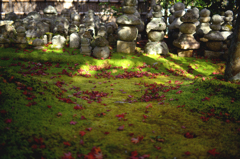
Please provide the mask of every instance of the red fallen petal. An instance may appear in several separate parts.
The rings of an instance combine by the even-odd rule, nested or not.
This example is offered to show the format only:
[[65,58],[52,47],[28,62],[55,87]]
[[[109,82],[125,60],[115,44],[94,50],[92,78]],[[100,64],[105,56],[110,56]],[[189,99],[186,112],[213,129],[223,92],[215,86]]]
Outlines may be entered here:
[[91,128],[87,128],[84,130],[90,131],[93,129]]
[[161,147],[155,146],[153,146],[159,150],[161,149]]
[[215,151],[217,149],[215,148],[213,149],[208,151],[208,153],[214,156],[218,154],[220,153]]
[[12,121],[12,119],[7,119],[6,118],[5,123],[11,123]]
[[85,120],[87,119],[83,116],[81,116],[81,120]]
[[148,117],[145,115],[143,115],[144,119],[146,119]]
[[128,134],[131,136],[132,136],[135,134],[133,133]]
[[52,108],[52,106],[47,105],[48,108]]
[[131,151],[131,157],[134,157],[138,155],[137,151],[133,151],[132,153]]
[[63,144],[67,146],[71,146],[72,145],[68,142],[63,142]]
[[41,145],[39,148],[43,149],[47,147],[45,145]]
[[184,155],[188,155],[192,154],[188,151],[184,153],[186,154]]
[[80,130],[79,135],[84,136],[86,133],[87,132],[81,131]]
[[104,132],[105,135],[106,133],[106,135],[110,133],[108,132]]
[[36,146],[35,144],[30,147],[33,149],[37,149],[37,144]]

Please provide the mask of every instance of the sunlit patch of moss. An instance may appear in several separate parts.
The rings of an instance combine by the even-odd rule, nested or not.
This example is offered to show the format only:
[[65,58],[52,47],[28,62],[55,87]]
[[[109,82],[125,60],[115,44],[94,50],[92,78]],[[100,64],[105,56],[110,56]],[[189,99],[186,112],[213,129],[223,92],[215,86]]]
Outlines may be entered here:
[[[8,112],[7,116],[1,116],[0,133],[5,135],[0,137],[0,144],[5,143],[4,151],[12,154],[12,159],[17,156],[30,157],[60,158],[64,153],[71,152],[76,159],[78,154],[86,154],[90,152],[93,146],[101,147],[104,158],[129,158],[132,151],[136,150],[140,155],[149,154],[151,158],[186,158],[214,158],[206,152],[214,147],[219,154],[218,158],[225,157],[236,158],[240,157],[238,150],[239,145],[238,124],[233,122],[227,123],[226,120],[232,117],[238,118],[240,116],[238,107],[239,103],[238,99],[239,93],[237,85],[217,80],[210,81],[206,79],[218,76],[211,73],[215,71],[220,67],[205,59],[181,58],[174,55],[167,57],[157,58],[160,56],[139,56],[113,53],[112,59],[98,60],[88,56],[76,55],[61,55],[37,52],[27,53],[21,52],[16,54],[9,51],[12,57],[8,61],[1,60],[0,66],[4,68],[1,72],[4,76],[0,77],[0,90],[6,98],[1,108]],[[140,71],[137,66],[150,65],[142,70],[154,73],[162,72],[170,76],[160,75],[153,79],[147,77],[124,79],[103,78],[99,79],[94,78],[94,75],[103,71],[89,70],[94,65],[105,67],[123,66],[128,71]],[[180,85],[179,90],[172,90],[166,93],[158,92],[166,96],[163,105],[156,101],[139,102],[147,87],[138,83],[155,83],[170,86]],[[17,73],[22,66],[11,67],[12,71],[3,73],[12,63],[20,62],[31,66],[32,61],[37,62],[51,62],[52,66],[46,72],[51,74],[44,76],[23,77]],[[39,104],[29,107],[25,106],[29,102],[23,94],[23,90],[18,90],[16,83],[7,81],[14,75],[16,81],[20,81],[26,85],[34,88],[32,92],[38,97],[34,100]],[[73,93],[86,90],[108,93],[108,97],[102,97],[101,103],[93,102],[89,104],[87,100],[74,97]],[[56,81],[65,81],[62,87],[67,90],[62,97],[71,99],[85,108],[81,110],[74,110],[75,104],[69,104],[58,100],[53,93],[61,93],[60,89],[55,86]],[[92,77],[87,78],[80,76],[70,77],[61,73],[63,69],[75,73],[81,68],[91,73]],[[175,76],[165,69],[179,69],[188,70],[189,63],[194,69],[193,73],[186,73],[189,79],[183,76]],[[212,108],[217,117],[220,112],[230,114],[218,119],[211,117],[205,123],[201,118],[204,113],[210,112]],[[33,140],[33,136],[38,138],[42,137],[47,148],[33,150],[31,145],[36,144]],[[124,73],[125,69],[111,68],[107,72],[111,71],[113,75]],[[143,136],[143,140],[136,144],[131,142],[131,137]],[[187,132],[195,133],[196,137],[191,139],[184,137]],[[205,81],[200,78],[192,80],[199,73],[206,77]],[[12,118],[13,122],[8,125],[3,121],[7,118]],[[159,136],[165,139],[164,143],[154,140]],[[79,64],[73,72],[67,68],[72,67],[77,63]],[[119,118],[115,115],[126,113],[124,119]],[[10,56],[6,52],[0,55],[1,58]],[[138,102],[128,103],[129,99],[136,99]],[[86,131],[84,136],[79,136],[79,131]],[[222,83],[220,92],[214,91]],[[146,110],[146,106],[151,103],[153,107]],[[122,131],[117,130],[121,125],[125,125]],[[77,121],[76,125],[70,125],[70,121]],[[1,158],[8,158],[6,154],[0,154]],[[67,140],[72,146],[63,145]],[[73,90],[73,86],[81,88],[77,91]],[[201,101],[207,96],[211,100]],[[54,66],[60,62],[60,69]],[[51,78],[55,72],[58,78]],[[185,155],[186,150],[190,152],[190,156]],[[236,98],[235,102],[231,103],[231,98]],[[175,84],[176,81],[183,82],[182,84]],[[83,145],[79,144],[81,140],[85,141]],[[162,147],[158,151],[154,146]],[[158,70],[151,67],[155,64]],[[92,127],[91,132],[85,129]],[[25,62],[17,58],[28,60]],[[43,89],[44,85],[50,89]],[[42,91],[47,95],[40,95]],[[183,93],[177,94],[180,89]],[[48,81],[49,85],[42,83]],[[129,133],[135,133],[130,137]],[[47,105],[53,106],[48,109]],[[5,84],[2,79],[7,80]],[[82,120],[81,116],[87,118]],[[145,120],[143,114],[147,116]],[[58,116],[59,111],[62,115]]]

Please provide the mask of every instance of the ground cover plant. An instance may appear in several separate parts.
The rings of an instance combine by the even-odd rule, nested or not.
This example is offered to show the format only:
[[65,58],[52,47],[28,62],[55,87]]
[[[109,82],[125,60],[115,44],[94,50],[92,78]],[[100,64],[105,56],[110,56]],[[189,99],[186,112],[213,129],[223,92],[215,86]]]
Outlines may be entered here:
[[240,158],[239,148],[240,135],[239,82],[225,82],[223,78],[225,63],[219,60],[212,60],[201,57],[183,58],[170,53],[168,56],[152,56],[138,53],[131,55],[116,53],[113,49],[111,56],[107,59],[95,59],[91,57],[80,55],[77,50],[66,48],[58,50],[52,50],[47,47],[39,51],[31,49],[22,50],[9,48],[0,48],[0,142],[1,158],[61,158],[65,159],[76,158],[133,158],[176,158],[180,159],[193,158]]

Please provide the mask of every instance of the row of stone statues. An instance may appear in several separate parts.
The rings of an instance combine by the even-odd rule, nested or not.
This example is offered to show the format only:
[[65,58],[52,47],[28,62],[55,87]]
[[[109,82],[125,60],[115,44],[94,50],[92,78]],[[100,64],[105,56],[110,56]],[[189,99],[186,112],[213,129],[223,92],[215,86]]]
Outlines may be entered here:
[[[205,56],[212,57],[219,57],[226,53],[231,39],[232,31],[234,24],[233,12],[229,10],[225,12],[225,16],[216,15],[210,16],[210,11],[206,9],[200,11],[196,8],[186,10],[184,4],[179,2],[173,5],[170,9],[172,15],[169,18],[169,23],[168,27],[162,16],[162,7],[158,5],[153,6],[151,13],[152,17],[149,23],[145,25],[141,19],[137,9],[137,0],[124,0],[122,8],[123,14],[117,18],[116,22],[101,23],[99,17],[94,14],[94,11],[90,10],[84,15],[81,25],[80,16],[75,10],[64,9],[59,17],[56,9],[52,6],[45,7],[43,17],[37,12],[30,12],[25,19],[19,19],[15,13],[11,13],[7,14],[5,20],[0,21],[0,45],[8,46],[12,43],[15,43],[17,47],[23,48],[27,47],[29,40],[35,39],[32,43],[35,49],[42,49],[44,44],[52,43],[52,47],[58,49],[64,47],[67,41],[71,48],[80,48],[80,53],[87,55],[91,55],[92,51],[96,58],[107,58],[109,55],[108,45],[117,45],[117,52],[130,53],[135,53],[136,41],[139,37],[139,33],[146,31],[148,38],[148,42],[144,49],[145,53],[150,54],[162,54],[166,55],[169,51],[168,47],[169,44],[175,46],[179,56],[192,56],[194,50],[198,49],[206,46]],[[168,45],[163,40],[165,35],[166,29],[168,30]]]
[[217,15],[217,14],[210,17],[211,12],[207,9],[204,9],[199,12],[198,8],[188,9],[186,13],[184,4],[179,2],[173,5],[170,10],[172,14],[169,18],[169,22],[170,24],[168,28],[169,32],[168,37],[173,41],[169,42],[178,48],[177,52],[179,56],[187,56],[191,57],[193,54],[193,50],[199,49],[201,44],[201,48],[207,46],[204,52],[204,56],[211,58],[216,58],[223,57],[226,59],[230,42],[232,35],[232,30],[234,25],[233,18],[234,20],[233,13],[231,10],[226,11],[224,16]]

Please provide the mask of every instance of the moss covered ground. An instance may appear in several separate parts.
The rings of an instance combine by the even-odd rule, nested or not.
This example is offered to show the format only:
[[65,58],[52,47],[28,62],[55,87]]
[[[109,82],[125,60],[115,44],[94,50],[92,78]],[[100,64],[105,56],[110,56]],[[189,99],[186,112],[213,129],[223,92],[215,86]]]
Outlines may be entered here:
[[22,50],[10,48],[0,48],[0,158],[6,159],[11,158],[43,158],[50,159],[61,158],[66,159],[79,158],[134,159],[140,158],[179,159],[209,159],[213,158],[232,159],[240,158],[239,148],[240,144],[240,97],[239,82],[225,82],[223,78],[225,62],[218,60],[212,60],[201,57],[183,58],[170,53],[169,56],[153,56],[137,53],[132,55],[117,53],[113,50],[110,58],[104,60],[86,56],[80,55],[77,50],[66,48],[58,50],[52,50],[47,47],[41,50],[26,49]]

